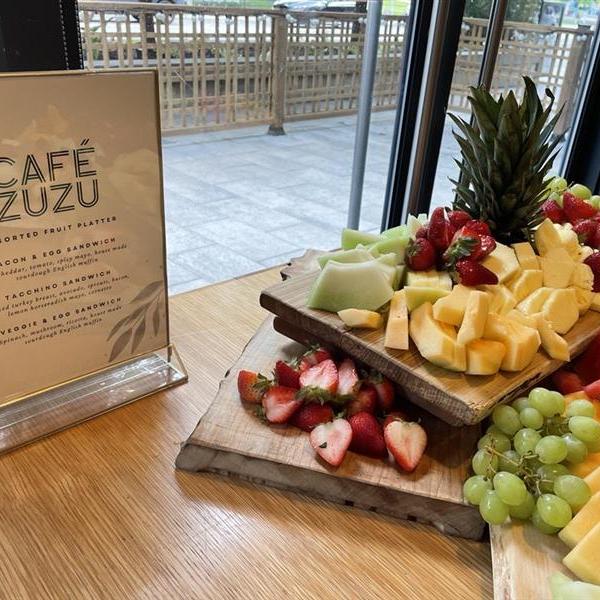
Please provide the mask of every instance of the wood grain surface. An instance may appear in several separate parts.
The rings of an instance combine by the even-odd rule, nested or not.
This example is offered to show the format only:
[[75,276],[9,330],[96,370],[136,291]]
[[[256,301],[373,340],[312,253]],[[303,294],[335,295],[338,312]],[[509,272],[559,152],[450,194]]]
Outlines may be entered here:
[[393,462],[369,458],[349,452],[339,468],[333,469],[317,458],[306,433],[292,427],[269,425],[256,418],[253,405],[242,405],[237,389],[237,374],[242,368],[268,374],[272,371],[276,359],[290,360],[298,355],[305,349],[273,330],[273,317],[268,317],[260,327],[220,385],[216,397],[183,448],[177,460],[177,466],[186,470],[216,472],[311,495],[389,515],[432,524],[444,533],[475,539],[483,537],[485,525],[477,509],[464,503],[462,490],[480,431],[478,426],[455,428],[419,409],[415,410],[406,405],[400,408],[412,412],[412,418],[420,420],[428,435],[428,448],[416,470],[408,474],[395,467]]
[[279,272],[275,269],[175,297],[170,300],[173,338],[189,371],[190,383],[140,401],[0,457],[0,556],[0,597],[10,599],[180,599],[380,599],[487,599],[492,597],[490,545],[438,534],[434,528],[339,506],[312,498],[212,476],[175,471],[174,464],[181,441],[187,438],[213,398],[223,376],[267,314],[257,306],[260,290],[279,281]]
[[[501,372],[494,376],[471,376],[446,370],[435,366],[423,359],[411,341],[411,350],[403,351],[387,349],[383,344],[383,330],[348,330],[336,314],[306,308],[306,300],[315,277],[315,273],[308,273],[285,281],[265,290],[260,297],[261,305],[287,322],[339,348],[359,360],[382,372],[400,385],[411,400],[440,418],[453,425],[472,424],[480,422],[500,400],[508,401],[517,397],[560,367],[563,363],[557,360],[552,360],[541,350],[527,368],[517,373]],[[600,330],[600,313],[589,311],[578,322],[566,336],[573,357],[580,353]]]

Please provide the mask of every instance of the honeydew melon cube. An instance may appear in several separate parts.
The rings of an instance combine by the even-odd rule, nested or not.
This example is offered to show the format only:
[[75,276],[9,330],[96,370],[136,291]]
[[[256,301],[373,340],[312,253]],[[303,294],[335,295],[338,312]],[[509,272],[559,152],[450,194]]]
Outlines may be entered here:
[[520,265],[514,250],[510,247],[497,242],[496,247],[493,252],[488,255],[482,262],[483,266],[495,273],[498,278],[499,283],[503,283],[516,275],[520,269]]
[[414,239],[418,230],[426,223],[421,222],[421,220],[417,218],[412,215],[410,215],[407,220],[406,227],[407,225],[407,231],[410,238]]
[[579,318],[579,312],[576,295],[574,289],[556,289],[550,295],[544,304],[542,310],[542,314],[550,323],[555,331],[560,334],[565,334],[572,328]]
[[385,230],[379,235],[383,238],[406,238],[408,241],[409,237],[408,229],[407,225],[401,225]]
[[371,246],[371,251],[375,251],[381,255],[386,255],[391,252],[396,259],[396,264],[404,262],[405,252],[409,239],[408,237],[391,237],[393,238],[382,239]]
[[563,564],[573,572],[582,581],[596,585],[600,585],[600,553],[598,550],[600,547],[600,522],[598,522],[563,559]]
[[574,581],[561,573],[555,571],[550,578],[550,585],[552,596],[552,600],[600,600],[600,587],[595,585],[579,581]]
[[341,242],[342,249],[347,250],[355,248],[359,244],[367,245],[376,242],[380,240],[380,236],[376,234],[364,232],[348,228],[342,229]]
[[592,300],[590,307],[590,309],[596,311],[596,312],[600,312],[600,293],[593,293]]
[[594,276],[592,270],[589,265],[581,263],[575,265],[572,275],[570,285],[576,286],[585,290],[592,291],[594,282]]
[[518,310],[526,314],[531,315],[541,311],[543,306],[554,290],[552,288],[542,287],[531,294],[517,305]]
[[467,356],[467,368],[466,373],[472,375],[492,375],[498,372],[506,352],[506,346],[501,342],[483,339],[475,339],[466,346]]
[[433,306],[433,315],[436,320],[455,326],[460,326],[463,320],[469,296],[473,290],[472,288],[458,284],[452,290],[449,295],[439,299]]
[[575,267],[576,263],[564,248],[558,247],[547,252],[540,260],[543,273],[544,287],[563,288],[568,286],[571,280]]
[[535,356],[541,343],[540,337],[537,330],[523,325],[502,315],[489,314],[487,318],[483,338],[501,342],[506,346],[506,353],[501,364],[501,369],[507,371],[521,371],[529,365]]
[[566,362],[570,361],[570,353],[567,341],[557,333],[554,330],[551,325],[541,313],[535,314],[537,329],[540,335],[542,347],[552,359],[560,360]]
[[308,308],[320,309],[336,313],[347,308],[358,308],[376,311],[389,301],[393,295],[394,291],[391,285],[382,265],[376,260],[359,263],[339,263],[331,260],[327,263],[313,284],[307,304]]
[[390,302],[390,305],[384,341],[384,347],[406,351],[409,347],[409,322],[408,311],[406,303],[405,290],[396,291]]
[[524,299],[536,290],[543,286],[543,271],[538,269],[525,269],[511,281],[508,286],[516,300],[517,303]]
[[412,286],[406,286],[403,288],[409,313],[412,312],[424,303],[431,303],[432,305],[440,299],[448,295],[451,292],[439,288],[435,288]]
[[562,241],[558,232],[550,219],[545,219],[535,231],[534,238],[538,253],[543,256],[549,251],[562,245]]
[[574,548],[593,527],[596,523],[600,523],[600,493],[595,493],[573,518],[558,534],[559,538],[570,548]]
[[566,289],[573,289],[575,293],[579,315],[582,316],[590,309],[592,303],[593,297],[593,292],[579,287],[574,286],[570,286]]
[[443,289],[447,289],[450,292],[453,288],[453,282],[449,274],[449,273],[442,271],[438,272],[439,280],[438,286]]
[[439,283],[439,275],[436,270],[420,271],[416,271],[406,270],[406,280],[405,284],[408,286],[419,287],[437,287]]
[[529,242],[523,242],[519,243],[511,244],[520,266],[524,270],[535,270],[539,269],[539,258],[535,253],[533,248]]
[[378,329],[383,326],[383,318],[380,313],[373,311],[361,309],[350,308],[339,311],[338,315],[345,325],[352,328]]
[[473,341],[482,337],[489,310],[490,299],[487,293],[479,291],[473,291],[468,297],[463,320],[457,335],[457,341],[459,344],[466,345]]
[[504,285],[492,285],[478,286],[479,290],[487,292],[490,296],[490,312],[498,314],[506,314],[517,305],[517,300],[509,289]]
[[454,327],[435,320],[433,316],[433,308],[431,302],[425,302],[411,313],[409,327],[410,336],[418,349],[423,358],[440,367],[455,371],[466,371],[466,348],[456,342],[456,332]]
[[375,259],[380,263],[394,268],[397,266],[397,262],[396,257],[394,253],[382,253]]
[[506,317],[528,327],[535,329],[537,328],[537,321],[536,314],[530,315],[523,313],[517,309],[513,309],[506,314]]
[[317,260],[321,268],[322,268],[331,260],[344,263],[354,263],[372,260],[373,257],[368,250],[361,248],[353,248],[355,249],[329,252],[318,257]]

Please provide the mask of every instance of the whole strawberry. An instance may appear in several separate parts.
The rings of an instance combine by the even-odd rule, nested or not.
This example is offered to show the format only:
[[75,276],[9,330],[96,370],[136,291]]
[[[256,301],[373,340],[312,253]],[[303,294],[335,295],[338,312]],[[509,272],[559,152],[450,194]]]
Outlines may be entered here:
[[483,221],[472,219],[465,224],[465,228],[466,227],[472,232],[478,233],[481,236],[486,235],[491,236],[491,231],[488,224]]
[[591,269],[594,275],[594,281],[593,292],[600,292],[600,252],[596,251],[585,259],[584,263],[588,265]]
[[498,284],[498,278],[495,273],[486,268],[482,264],[471,259],[465,259],[457,262],[455,266],[455,272],[459,283],[466,286],[493,285]]
[[448,212],[448,219],[452,226],[457,230],[464,226],[468,222],[472,220],[472,217],[467,212],[460,210],[452,210]]
[[301,372],[306,370],[312,366],[314,366],[321,362],[332,358],[330,352],[326,349],[320,346],[316,346],[311,348],[300,357],[299,364],[299,371]]
[[346,413],[349,417],[359,412],[368,412],[372,414],[376,413],[378,406],[378,394],[374,387],[368,384],[363,384],[356,395],[357,396],[346,405]]
[[377,405],[382,414],[386,414],[394,408],[395,400],[395,390],[393,385],[390,380],[377,371],[371,371],[368,378],[369,383],[373,386],[377,394]]
[[237,385],[240,398],[243,402],[257,404],[261,403],[264,395],[269,388],[271,383],[268,379],[259,373],[245,370],[240,370],[238,374]]
[[581,220],[587,219],[592,217],[598,212],[595,208],[583,200],[574,196],[574,195],[566,191],[563,195],[563,209],[569,222],[574,224]]
[[579,241],[581,244],[588,245],[592,247],[596,247],[598,223],[592,219],[588,219],[577,222],[573,227],[573,230],[578,236]]
[[422,238],[418,238],[409,243],[406,252],[406,263],[408,267],[414,271],[423,271],[432,269],[436,263],[436,251],[431,242],[427,239]]
[[561,224],[567,222],[567,215],[561,207],[556,201],[550,199],[545,201],[542,205],[541,209],[545,217],[551,220],[552,222]]
[[308,403],[299,408],[292,416],[290,420],[290,424],[304,431],[309,432],[313,430],[318,425],[332,421],[334,418],[334,412],[332,408],[329,404],[322,404]]
[[383,433],[383,428],[376,418],[371,414],[367,412],[360,412],[350,417],[348,421],[352,429],[352,440],[349,449],[354,452],[375,458],[383,458],[387,456],[387,450]]
[[433,212],[428,223],[428,239],[435,248],[441,252],[443,252],[447,249],[451,242],[455,232],[455,229],[448,219],[447,217],[445,208],[441,207],[437,207]]

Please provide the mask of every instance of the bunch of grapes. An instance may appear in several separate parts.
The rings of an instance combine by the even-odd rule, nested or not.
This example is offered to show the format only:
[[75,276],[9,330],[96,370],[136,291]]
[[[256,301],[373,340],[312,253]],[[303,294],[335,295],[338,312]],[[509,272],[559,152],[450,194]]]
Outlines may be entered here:
[[508,517],[531,521],[536,528],[547,534],[555,533],[568,524],[574,514],[589,500],[591,493],[586,481],[570,473],[567,465],[584,462],[589,452],[600,452],[600,423],[595,418],[595,407],[590,401],[583,399],[573,400],[567,408],[563,394],[542,388],[534,388],[528,396],[519,398],[510,405],[497,406],[491,416],[492,423],[478,443],[478,449],[471,461],[475,475],[465,481],[463,492],[467,501],[478,506],[483,519],[490,524],[503,524]]

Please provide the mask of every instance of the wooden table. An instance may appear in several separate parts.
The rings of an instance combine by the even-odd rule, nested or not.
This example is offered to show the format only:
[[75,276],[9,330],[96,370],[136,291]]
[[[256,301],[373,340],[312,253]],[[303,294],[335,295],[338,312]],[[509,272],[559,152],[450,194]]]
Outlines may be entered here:
[[221,599],[320,598],[396,598],[443,599],[492,598],[490,550],[488,544],[447,537],[426,526],[384,518],[374,514],[214,476],[178,472],[173,467],[180,443],[189,435],[216,392],[219,381],[266,314],[258,305],[259,290],[278,281],[278,268],[171,298],[172,337],[189,371],[190,383],[135,403],[0,458],[0,598],[176,598]]

